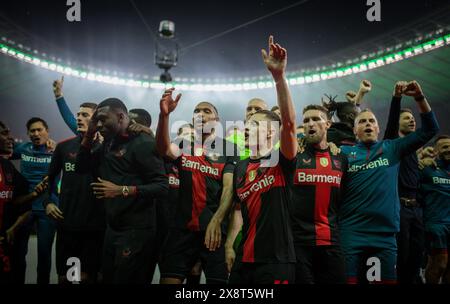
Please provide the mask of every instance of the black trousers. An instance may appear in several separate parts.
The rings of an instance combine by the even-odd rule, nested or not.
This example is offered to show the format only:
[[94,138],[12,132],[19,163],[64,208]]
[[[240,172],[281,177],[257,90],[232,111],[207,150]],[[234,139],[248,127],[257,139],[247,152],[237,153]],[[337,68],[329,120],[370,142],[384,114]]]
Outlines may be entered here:
[[422,207],[406,207],[402,205],[400,212],[400,231],[397,236],[398,253],[397,266],[397,276],[399,284],[409,284],[420,283],[419,272],[423,259],[424,245],[424,229],[422,215]]
[[301,246],[296,244],[295,247],[297,263],[296,264],[296,275],[295,273],[296,284],[343,284],[346,282],[345,277],[345,259],[341,250],[340,246],[336,245],[330,246]]
[[108,284],[150,284],[149,273],[152,266],[152,257],[154,256],[155,244],[155,229],[133,229],[121,231],[116,231],[108,227],[105,233],[105,237],[103,251],[103,263],[102,267],[103,283]]

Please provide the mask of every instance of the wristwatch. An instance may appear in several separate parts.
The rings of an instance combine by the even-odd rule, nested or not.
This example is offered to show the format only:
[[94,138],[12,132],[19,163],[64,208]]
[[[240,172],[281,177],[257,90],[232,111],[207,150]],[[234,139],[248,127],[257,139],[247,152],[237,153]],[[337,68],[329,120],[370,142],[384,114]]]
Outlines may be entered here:
[[129,186],[123,186],[122,189],[122,194],[124,198],[127,198],[129,196],[130,192],[129,188],[127,187]]

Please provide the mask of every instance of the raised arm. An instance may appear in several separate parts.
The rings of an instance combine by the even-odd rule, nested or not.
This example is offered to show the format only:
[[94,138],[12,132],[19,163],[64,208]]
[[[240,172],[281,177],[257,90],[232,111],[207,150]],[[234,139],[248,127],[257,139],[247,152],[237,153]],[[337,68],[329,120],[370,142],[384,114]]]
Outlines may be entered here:
[[181,97],[181,94],[178,94],[175,99],[172,98],[172,94],[175,88],[170,88],[165,91],[160,101],[160,112],[156,134],[156,138],[157,150],[159,154],[163,157],[173,160],[177,159],[180,154],[180,151],[178,147],[170,142],[169,119],[170,113],[174,111],[177,106],[179,101]]
[[401,106],[401,99],[404,87],[406,87],[407,83],[403,81],[396,82],[394,89],[393,96],[391,101],[389,113],[388,120],[384,136],[384,139],[393,139],[398,138],[399,125],[399,121]]
[[357,93],[353,91],[349,91],[346,93],[346,97],[347,101],[348,101],[359,107],[361,104],[365,95],[372,90],[372,85],[370,81],[366,80],[362,80],[360,84],[360,87]]
[[433,138],[433,136],[437,134],[439,130],[439,126],[435,116],[431,109],[431,108],[423,93],[422,89],[417,81],[410,81],[403,90],[403,94],[414,98],[420,113],[421,123],[421,128],[403,138],[401,138],[396,140],[397,147],[401,156],[405,155],[417,150]]
[[404,94],[407,96],[410,96],[414,98],[418,107],[419,112],[422,113],[426,113],[431,112],[431,108],[428,102],[423,93],[423,91],[421,87],[418,82],[414,80],[414,81],[409,82],[406,86],[404,90]]
[[296,115],[285,74],[285,70],[287,62],[287,51],[278,44],[274,44],[273,40],[273,36],[269,36],[269,51],[268,55],[265,49],[261,50],[263,59],[266,66],[271,73],[276,84],[277,98],[277,102],[280,109],[281,117],[280,144],[280,150],[287,159],[292,159],[296,156],[297,152],[296,127]]
[[74,134],[77,134],[77,121],[74,115],[71,111],[66,102],[63,96],[62,89],[63,88],[64,76],[63,77],[62,75],[61,80],[55,80],[53,83],[53,89],[57,105],[61,115],[66,124],[71,130]]

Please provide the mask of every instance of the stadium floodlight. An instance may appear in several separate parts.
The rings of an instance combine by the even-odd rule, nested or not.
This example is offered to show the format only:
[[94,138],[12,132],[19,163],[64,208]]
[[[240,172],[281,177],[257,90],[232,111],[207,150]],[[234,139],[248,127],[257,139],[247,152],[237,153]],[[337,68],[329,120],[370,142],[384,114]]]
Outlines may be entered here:
[[[4,54],[25,63],[29,63],[38,67],[58,72],[63,74],[98,82],[114,85],[136,87],[148,89],[164,89],[172,86],[185,91],[237,91],[274,88],[274,84],[272,80],[265,76],[246,77],[237,79],[233,78],[218,80],[214,80],[191,78],[187,78],[177,79],[176,83],[160,83],[157,78],[152,81],[148,81],[148,77],[144,77],[147,80],[141,79],[133,79],[143,77],[138,75],[127,74],[128,78],[121,78],[126,74],[113,72],[111,77],[108,72],[103,73],[88,66],[82,66],[79,68],[58,62],[45,54],[34,51],[19,50],[9,40],[4,43],[0,43],[0,54]],[[370,60],[364,60],[346,65],[338,63],[332,65],[316,74],[312,74],[313,69],[293,71],[288,74],[287,78],[289,85],[303,85],[347,76],[355,73],[359,73],[377,68],[398,62],[450,45],[450,34],[446,34],[431,40],[416,45],[405,43],[402,45],[409,46],[401,50],[396,50],[392,53],[384,53],[384,55],[376,57],[369,54]],[[171,33],[165,31],[166,36]]]

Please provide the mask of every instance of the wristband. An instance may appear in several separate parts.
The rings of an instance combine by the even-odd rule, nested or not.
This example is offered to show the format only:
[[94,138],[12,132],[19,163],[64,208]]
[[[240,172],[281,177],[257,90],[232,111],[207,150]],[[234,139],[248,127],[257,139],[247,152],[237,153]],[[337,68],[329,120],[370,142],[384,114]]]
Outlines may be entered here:
[[414,98],[416,102],[420,102],[424,100],[425,100],[425,96],[421,94],[419,95],[414,97]]

